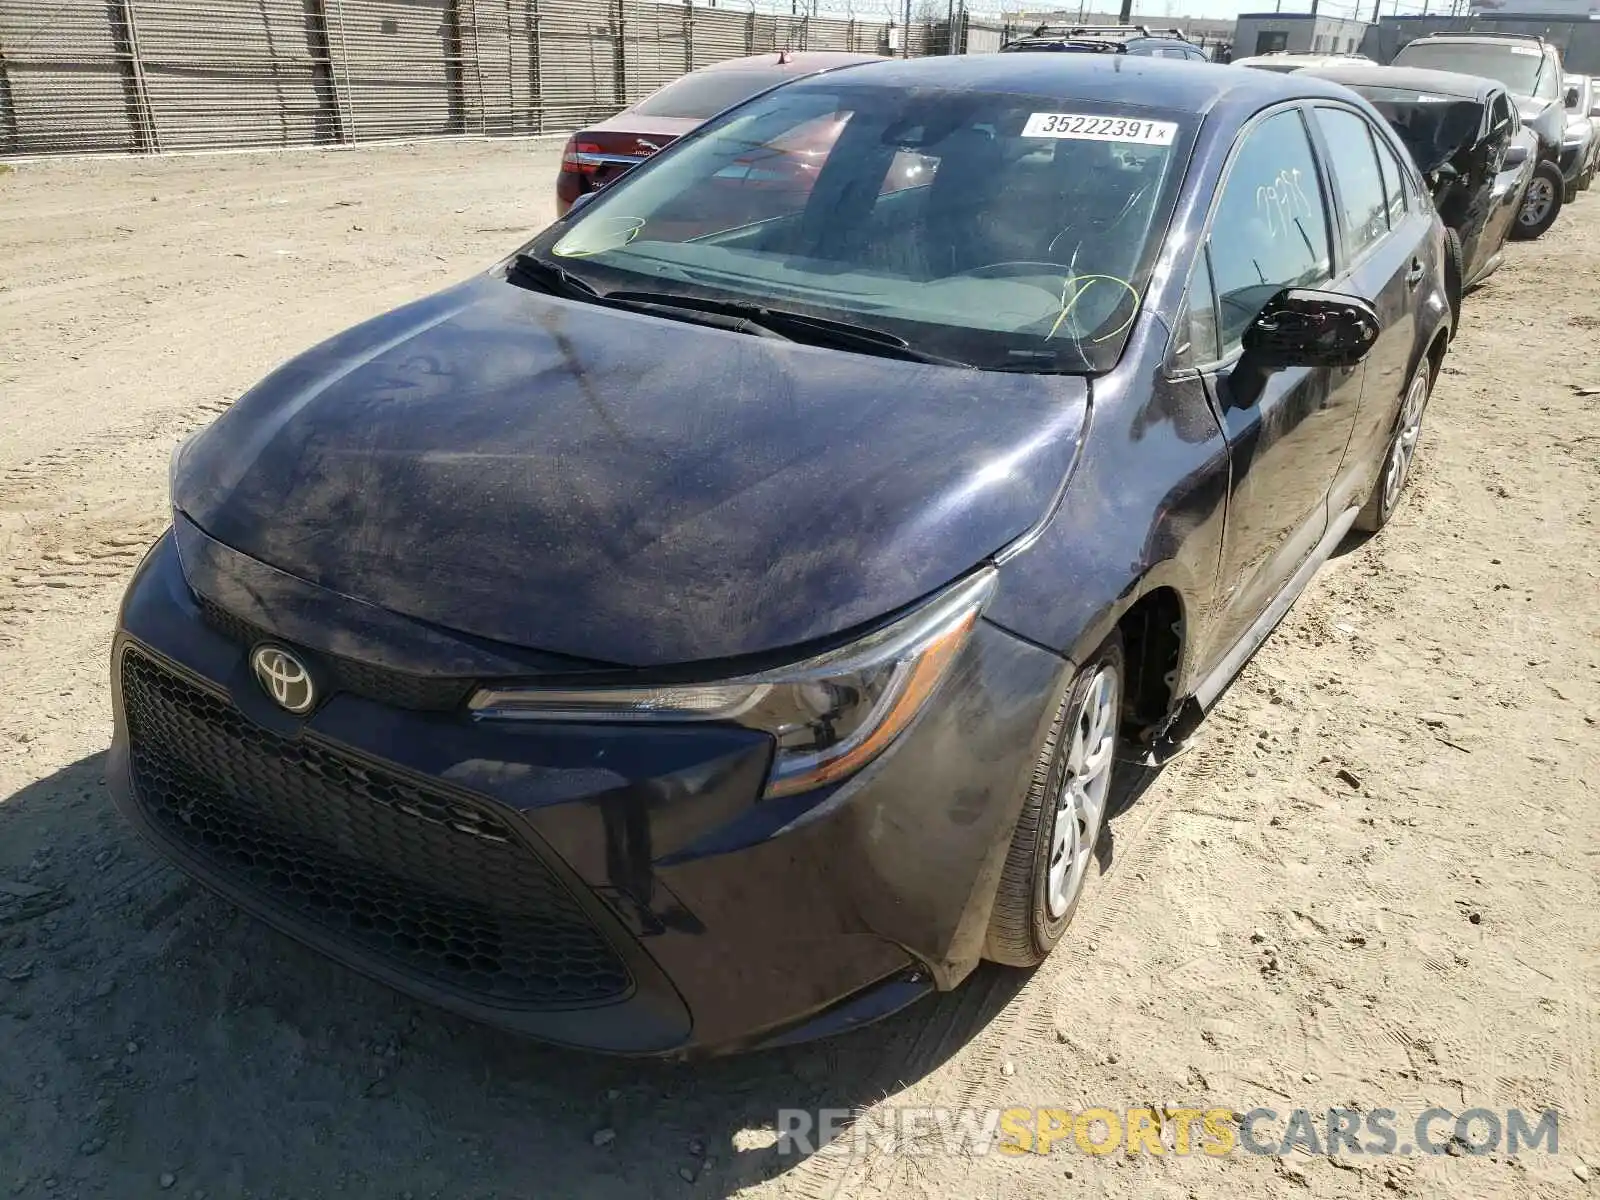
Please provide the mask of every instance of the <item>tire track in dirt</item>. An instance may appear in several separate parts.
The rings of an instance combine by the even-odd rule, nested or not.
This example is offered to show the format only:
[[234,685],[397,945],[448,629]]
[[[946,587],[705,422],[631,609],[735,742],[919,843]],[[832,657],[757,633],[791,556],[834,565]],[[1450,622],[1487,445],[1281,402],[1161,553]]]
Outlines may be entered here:
[[[909,1046],[894,1046],[871,1074],[876,1078],[902,1080],[900,1094],[887,1094],[883,1101],[934,1108],[985,1109],[1003,1106],[1008,1082],[1001,1068],[1008,1059],[1025,1058],[1057,1040],[1050,1007],[1063,981],[1070,981],[1095,954],[1099,940],[1126,918],[1132,896],[1145,882],[1139,877],[1157,849],[1167,843],[1174,820],[1225,782],[1238,756],[1234,740],[1207,734],[1188,755],[1167,767],[1111,829],[1112,867],[1095,880],[1061,946],[1012,993],[1003,970],[985,965],[960,990],[930,999]],[[854,1194],[874,1165],[874,1152],[858,1155],[847,1133],[806,1160],[787,1178],[792,1189],[806,1200],[834,1200]],[[1010,1000],[993,1021],[996,1000]],[[872,1106],[864,1107],[857,1115],[870,1120]],[[953,1066],[945,1073],[935,1069],[949,1059]]]

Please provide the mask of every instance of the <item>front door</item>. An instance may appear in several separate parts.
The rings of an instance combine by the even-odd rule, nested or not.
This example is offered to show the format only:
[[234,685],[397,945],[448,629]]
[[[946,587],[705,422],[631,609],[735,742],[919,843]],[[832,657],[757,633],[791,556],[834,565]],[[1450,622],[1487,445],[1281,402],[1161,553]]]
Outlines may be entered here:
[[1241,355],[1242,334],[1273,294],[1286,287],[1329,288],[1334,272],[1330,214],[1304,114],[1293,106],[1260,118],[1241,135],[1211,218],[1206,247],[1217,307],[1218,363],[1204,372],[1216,400],[1230,448],[1232,479],[1217,591],[1219,608],[1210,654],[1215,658],[1232,646],[1314,550],[1327,528],[1326,498],[1346,448],[1360,398],[1364,367],[1337,370],[1294,368],[1263,373]]
[[[1489,211],[1479,246],[1480,252],[1470,271],[1464,271],[1465,281],[1472,284],[1488,267],[1495,255],[1499,254],[1517,216],[1523,196],[1523,180],[1529,169],[1524,160],[1507,165],[1508,152],[1521,130],[1520,119],[1506,94],[1498,93],[1491,99],[1489,117],[1492,131],[1488,139],[1489,167],[1494,177],[1489,199]],[[1537,148],[1535,144],[1528,147],[1530,155],[1537,157]]]

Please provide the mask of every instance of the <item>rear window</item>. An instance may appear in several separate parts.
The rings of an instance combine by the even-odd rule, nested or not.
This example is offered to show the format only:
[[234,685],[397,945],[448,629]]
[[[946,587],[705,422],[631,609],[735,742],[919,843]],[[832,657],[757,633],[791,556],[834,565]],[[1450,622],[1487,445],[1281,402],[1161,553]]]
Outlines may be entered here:
[[1507,43],[1503,44],[1445,41],[1416,41],[1404,46],[1393,60],[1394,64],[1446,71],[1489,78],[1501,82],[1512,94],[1551,99],[1559,97],[1560,84],[1557,74],[1548,68],[1544,52],[1535,44]]
[[572,220],[547,231],[533,246],[593,286],[761,302],[892,332],[925,352],[992,369],[1096,372],[1115,364],[1136,315],[1193,135],[1194,115],[1128,103],[1114,105],[1043,96],[847,84],[843,73],[784,86],[716,120],[604,190]]
[[707,119],[792,76],[793,72],[773,70],[721,70],[690,74],[660,89],[634,107],[632,111],[640,115],[663,118]]

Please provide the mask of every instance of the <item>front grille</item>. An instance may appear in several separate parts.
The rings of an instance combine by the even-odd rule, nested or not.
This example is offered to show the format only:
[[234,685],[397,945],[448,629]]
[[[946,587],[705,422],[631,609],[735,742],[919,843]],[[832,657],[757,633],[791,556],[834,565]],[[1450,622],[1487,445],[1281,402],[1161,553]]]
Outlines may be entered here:
[[[342,691],[401,708],[424,711],[453,711],[466,700],[473,687],[473,680],[463,678],[423,676],[376,666],[352,659],[322,654],[317,657],[326,667],[326,684],[330,691]],[[284,643],[288,640],[229,611],[208,598],[196,595],[196,600],[204,620],[224,636],[247,647],[264,642]]]
[[131,646],[121,656],[121,688],[128,726],[135,799],[157,830],[296,921],[314,924],[396,967],[462,994],[526,1008],[580,1007],[619,999],[631,989],[629,972],[565,888],[505,820],[484,804],[421,784],[305,737],[286,739],[259,728],[220,696],[190,683]]

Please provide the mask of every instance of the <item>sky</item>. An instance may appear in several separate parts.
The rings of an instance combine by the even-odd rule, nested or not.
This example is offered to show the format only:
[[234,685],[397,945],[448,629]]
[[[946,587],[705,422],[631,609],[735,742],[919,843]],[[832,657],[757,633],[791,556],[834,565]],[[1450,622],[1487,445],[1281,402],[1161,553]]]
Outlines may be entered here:
[[[1181,22],[1184,17],[1219,19],[1233,19],[1242,12],[1276,11],[1279,7],[1285,12],[1310,12],[1310,0],[1135,0],[1134,11],[1136,19],[1148,23],[1153,20]],[[1320,0],[1318,11],[1329,16],[1371,18],[1373,0]],[[1421,13],[1424,9],[1424,0],[1380,0],[1383,15]],[[969,10],[975,14],[991,11],[985,0],[967,0]],[[1428,0],[1428,10],[1432,12],[1447,11],[1451,0]],[[1077,9],[1075,4],[1064,10],[1075,17]],[[1108,7],[1102,2],[1088,5],[1091,9]],[[1020,7],[1013,1],[1002,6],[1010,9]]]

